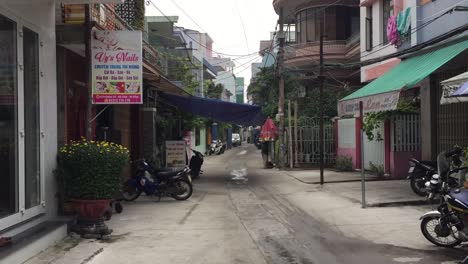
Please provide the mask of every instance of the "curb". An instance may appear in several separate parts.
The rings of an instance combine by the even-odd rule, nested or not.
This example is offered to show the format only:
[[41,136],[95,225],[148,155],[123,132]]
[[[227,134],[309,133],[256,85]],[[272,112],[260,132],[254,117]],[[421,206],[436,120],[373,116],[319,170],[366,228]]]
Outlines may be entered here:
[[[311,181],[305,181],[287,172],[285,172],[285,174],[292,178],[296,179],[296,180],[305,184],[309,184],[311,185],[313,184],[316,185],[321,183],[317,181],[309,182]],[[361,179],[354,179],[352,180],[344,180],[328,181],[324,181],[324,183],[338,183],[357,182],[361,182]],[[401,180],[403,179],[366,179],[365,182],[386,181]]]

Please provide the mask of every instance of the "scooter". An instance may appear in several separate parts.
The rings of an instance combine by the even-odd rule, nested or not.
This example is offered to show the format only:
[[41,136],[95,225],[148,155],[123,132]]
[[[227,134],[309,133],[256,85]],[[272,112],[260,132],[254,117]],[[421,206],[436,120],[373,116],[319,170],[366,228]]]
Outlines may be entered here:
[[226,146],[225,144],[220,141],[222,140],[213,140],[210,146],[209,155],[215,154],[218,155],[223,154],[225,150]]
[[[410,181],[410,185],[413,191],[418,195],[422,196],[426,196],[429,190],[426,186],[426,182],[431,180],[432,175],[437,174],[438,166],[437,162],[429,161],[420,161],[413,158],[409,160],[410,166],[407,177]],[[459,183],[455,175],[450,175],[447,179],[447,184],[451,187],[458,186]],[[460,164],[457,164],[457,161],[452,161],[450,165],[452,168],[456,168],[460,166]]]
[[168,169],[162,170],[156,170],[144,160],[139,160],[137,163],[137,169],[135,175],[126,182],[122,196],[125,201],[133,201],[139,197],[143,191],[149,196],[152,195],[158,196],[160,201],[162,196],[168,196],[178,200],[186,200],[191,197],[193,192],[192,179],[190,174],[191,170],[186,167],[182,169],[173,171]]
[[189,167],[191,171],[191,175],[193,179],[199,178],[200,176],[203,172],[201,169],[202,165],[204,161],[204,157],[203,154],[197,151],[192,149],[192,151],[194,154],[190,160],[189,165]]
[[407,177],[410,181],[410,185],[413,192],[420,196],[426,196],[428,191],[425,185],[428,180],[429,182],[433,174],[437,174],[437,162],[427,161],[420,161],[413,158],[409,160],[410,166]]

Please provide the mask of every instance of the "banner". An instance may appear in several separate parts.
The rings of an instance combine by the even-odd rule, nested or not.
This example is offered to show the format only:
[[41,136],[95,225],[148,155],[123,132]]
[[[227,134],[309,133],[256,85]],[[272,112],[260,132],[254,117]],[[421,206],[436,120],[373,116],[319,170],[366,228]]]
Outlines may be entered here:
[[185,167],[186,165],[186,142],[183,140],[179,141],[166,141],[166,167],[170,168],[179,167]]
[[386,93],[374,95],[343,101],[338,101],[338,116],[342,117],[343,116],[350,115],[359,114],[359,102],[362,101],[363,103],[363,113],[375,112],[392,110],[396,109],[399,101],[400,91],[396,91],[394,92]]
[[141,31],[98,31],[96,30],[92,32],[91,40],[92,58],[92,77],[93,87],[92,92],[93,104],[143,104],[142,82],[143,78],[142,69],[142,35]]

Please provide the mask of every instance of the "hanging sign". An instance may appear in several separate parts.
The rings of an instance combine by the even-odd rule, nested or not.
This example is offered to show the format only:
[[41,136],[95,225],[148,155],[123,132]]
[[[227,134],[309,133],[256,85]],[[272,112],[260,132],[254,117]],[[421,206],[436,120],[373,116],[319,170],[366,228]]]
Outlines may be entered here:
[[359,114],[359,102],[362,101],[363,103],[363,112],[366,113],[384,111],[395,110],[398,105],[400,95],[400,91],[392,92],[374,95],[343,101],[338,102],[338,114],[341,118],[341,116]]
[[166,167],[170,168],[185,167],[186,165],[186,143],[183,139],[179,141],[166,141]]
[[143,104],[142,81],[142,35],[141,31],[100,31],[94,30],[91,35],[92,63],[92,94],[93,104]]

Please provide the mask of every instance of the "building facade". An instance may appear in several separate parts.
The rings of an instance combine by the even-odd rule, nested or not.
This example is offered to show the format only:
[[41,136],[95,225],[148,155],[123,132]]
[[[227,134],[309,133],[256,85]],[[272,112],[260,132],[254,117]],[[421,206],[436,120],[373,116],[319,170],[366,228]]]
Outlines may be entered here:
[[[468,144],[468,138],[454,128],[467,126],[463,114],[467,109],[466,103],[451,105],[440,105],[442,90],[440,82],[467,70],[466,32],[468,25],[465,12],[461,11],[458,1],[388,0],[360,0],[361,10],[361,81],[364,87],[339,102],[338,107],[341,116],[351,117],[358,114],[358,101],[364,102],[364,113],[398,110],[404,104],[411,104],[416,110],[395,116],[382,122],[379,129],[373,133],[379,135],[379,140],[367,140],[363,142],[364,150],[360,147],[359,131],[362,124],[358,117],[338,120],[338,134],[346,127],[355,127],[355,138],[345,139],[338,135],[338,154],[352,156],[356,167],[361,167],[360,152],[364,151],[364,165],[367,170],[369,162],[382,166],[386,173],[394,177],[405,177],[408,158],[434,159],[439,152],[450,149],[456,144],[464,146]],[[393,26],[388,27],[389,23],[397,23],[396,31]],[[395,83],[406,79],[405,83]]]

